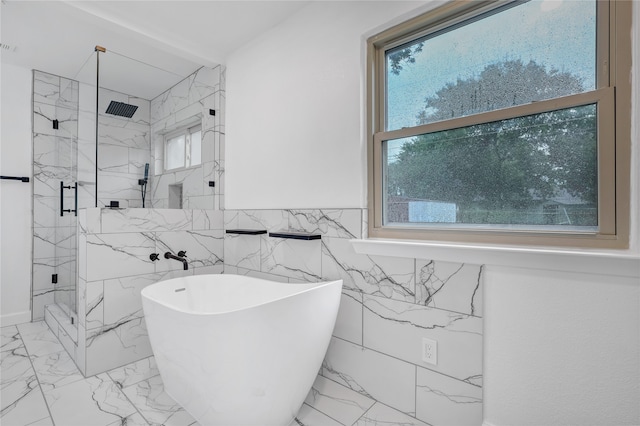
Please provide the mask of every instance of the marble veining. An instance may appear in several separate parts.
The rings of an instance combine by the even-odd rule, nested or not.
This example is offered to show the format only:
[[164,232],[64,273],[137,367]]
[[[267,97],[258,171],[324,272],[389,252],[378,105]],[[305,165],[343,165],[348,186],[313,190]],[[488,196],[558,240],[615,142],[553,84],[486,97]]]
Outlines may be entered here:
[[1,352],[10,351],[18,348],[23,346],[22,340],[18,331],[15,326],[10,326],[1,328],[1,338],[0,342],[1,348],[0,347]]
[[[78,265],[85,294],[81,294],[78,358],[90,374],[125,365],[151,353],[137,297],[140,289],[146,285],[142,277],[165,278],[208,271],[238,272],[286,282],[313,281],[342,278],[345,286],[334,338],[319,380],[293,424],[384,424],[388,405],[403,412],[402,416],[392,415],[393,422],[411,424],[433,423],[474,424],[481,418],[482,382],[482,266],[413,259],[358,255],[353,252],[348,239],[367,237],[367,209],[276,209],[193,213],[186,218],[177,213],[153,212],[161,217],[147,218],[147,211],[133,213],[135,226],[119,211],[99,213],[81,223],[81,232],[91,231],[95,235],[81,235],[78,249],[88,261]],[[184,206],[206,209],[224,208],[224,67],[199,70],[151,102],[113,93],[125,102],[139,104],[140,117],[132,120],[104,116],[100,123],[106,146],[101,164],[100,203],[120,199],[121,205],[133,207],[141,203],[138,183],[145,161],[153,164],[149,205],[167,207],[167,184],[183,183]],[[34,271],[34,314],[44,309],[45,304],[64,299],[68,287],[50,285],[50,276],[58,267],[51,257],[51,250],[73,250],[70,233],[51,231],[58,226],[72,227],[69,217],[51,219],[43,216],[44,210],[55,217],[59,180],[66,180],[72,170],[58,165],[57,161],[70,155],[73,138],[79,139],[78,155],[91,161],[90,144],[77,136],[77,82],[35,72],[34,139],[38,140],[34,170],[35,205],[39,205],[33,221],[40,225],[35,238],[38,255]],[[202,165],[192,169],[162,174],[161,132],[170,131],[200,115],[203,134]],[[268,238],[224,235],[223,228],[258,227],[272,231],[287,229],[322,234],[322,242],[283,242]],[[410,344],[424,335],[434,337],[445,354],[442,364],[434,368],[423,364]],[[34,347],[37,361],[54,371],[66,364],[59,359],[43,357],[46,338],[19,345],[16,339],[8,339],[7,348]],[[148,260],[149,252],[187,249],[190,269],[183,272],[179,263],[153,263]],[[144,388],[151,379],[152,366],[139,366],[148,373],[132,374],[136,383],[108,376],[120,390]],[[142,410],[113,417],[109,423],[147,424]],[[351,403],[352,395],[376,402],[352,421],[357,411],[369,404]],[[337,382],[349,387],[350,397],[328,391]],[[78,188],[83,200],[92,198],[89,185]],[[54,388],[65,387],[53,379],[44,382]],[[52,130],[52,119],[60,120],[60,129]],[[444,408],[452,405],[476,408],[467,410]],[[216,116],[208,116],[208,108],[216,109]],[[83,176],[88,173],[82,165],[77,172]],[[207,187],[208,180],[216,181],[216,187]],[[460,417],[447,417],[453,409]],[[118,264],[117,274],[108,266]],[[342,403],[345,409],[331,412]],[[90,184],[89,174],[83,179]]]
[[339,382],[348,388],[370,399],[375,400],[366,390],[365,388],[358,384],[357,380],[348,374],[337,370],[333,368],[330,362],[325,361],[322,366],[324,377],[331,376],[339,380]]
[[224,210],[224,222],[227,229],[233,228],[264,229],[269,231],[274,230],[287,229],[289,223],[287,214],[283,211],[273,210]]
[[304,403],[297,415],[290,424],[289,426],[311,426],[315,425],[330,426],[339,426],[343,424],[335,420],[321,412]]
[[135,408],[110,378],[105,374],[100,374],[68,385],[63,387],[51,390],[45,392],[45,397],[54,419],[61,424],[82,424],[84,418],[94,418],[97,424],[108,424],[117,421],[121,422],[127,417],[135,412]]
[[150,145],[149,134],[149,126],[144,124],[138,124],[131,121],[101,115],[99,123],[100,145],[111,145],[149,150]]
[[40,72],[34,72],[33,77],[34,102],[46,103],[55,105],[60,95],[60,77],[58,76]]
[[[188,261],[189,267],[196,267],[222,265],[223,263],[222,254],[224,241],[223,230],[201,230],[203,231],[167,232],[156,234],[156,249],[159,253],[163,253],[167,251],[174,253],[181,251],[186,251],[186,257]],[[163,262],[157,264],[157,270],[162,271],[172,269],[182,269],[182,263],[169,260]]]
[[112,379],[120,388],[124,388],[159,375],[159,372],[154,357],[148,357],[119,368],[114,369],[108,372],[108,374]]
[[192,213],[190,210],[172,209],[125,209],[119,210],[101,209],[102,233],[132,232],[151,231],[167,231],[192,230]]
[[[426,367],[461,380],[467,380],[470,376],[482,375],[482,319],[455,312],[436,309],[375,296],[365,295],[363,306],[363,344],[368,347],[416,365]],[[427,337],[439,342],[438,351],[438,364],[434,366],[423,362],[420,351],[406,342],[420,342],[422,337]]]
[[[37,336],[44,337],[45,326],[43,322],[2,328],[3,349],[1,378],[3,391],[0,423],[8,425],[65,425],[77,424],[97,426],[136,425],[199,425],[164,391],[164,387],[153,356],[109,370],[105,373],[84,378],[61,351],[43,352],[31,363],[25,347],[19,344],[22,340],[38,340]],[[324,377],[318,376],[302,407],[289,426],[350,426],[355,424],[372,426],[395,425],[424,425],[424,423]],[[445,382],[438,384],[437,389],[448,386]],[[466,392],[461,394],[460,401],[464,403]],[[419,392],[426,390],[420,382]],[[463,414],[456,419],[466,419]],[[473,401],[470,393],[468,403]]]
[[86,331],[86,369],[85,374],[95,374],[106,371],[149,356],[152,354],[144,318],[134,317],[122,318],[117,324],[110,324],[100,328]]
[[366,348],[334,337],[324,360],[321,375],[368,397],[388,405],[415,418],[415,365],[403,361],[378,351]]
[[311,406],[343,424],[352,424],[366,412],[376,402],[373,399],[344,387],[330,380],[318,375],[311,390],[305,401],[305,403]]
[[225,267],[244,268],[248,270],[261,271],[261,241],[259,237],[234,234],[225,234],[224,239],[224,248],[225,258],[224,256]]
[[465,383],[423,368],[417,368],[416,385],[417,417],[431,424],[453,424],[463,426],[473,426],[478,424],[478,419],[482,419],[482,388]]
[[[151,101],[151,126],[152,162],[155,168],[155,175],[151,182],[152,206],[162,208],[168,208],[168,185],[182,184],[182,207],[190,209],[221,209],[225,207],[222,192],[224,185],[224,159],[220,155],[224,145],[224,135],[220,125],[223,112],[219,109],[224,93],[224,67],[219,66],[212,69],[203,67]],[[164,135],[168,133],[197,123],[201,125],[202,139],[201,164],[187,169],[164,171]],[[215,187],[208,187],[208,181],[217,182]],[[215,116],[208,115],[211,108],[217,111]]]
[[[429,419],[445,419],[442,424],[479,424],[482,420],[482,364],[483,266],[418,259],[356,254],[349,239],[366,237],[367,209],[347,209],[225,210],[225,229],[244,228],[263,229],[271,232],[285,229],[322,234],[322,240],[288,247],[274,238],[226,234],[224,240],[225,272],[238,273],[278,280],[298,281],[328,279],[343,279],[344,287],[333,339],[321,370],[321,376],[350,389],[359,395],[379,401],[354,424],[385,424],[385,406],[405,413],[406,424],[441,424]],[[423,336],[438,340],[440,357],[437,367],[424,363],[416,346]],[[304,424],[305,416],[299,415],[296,424]],[[322,400],[322,392],[316,392],[317,401]],[[312,418],[315,414],[310,406],[308,413]],[[463,399],[467,404],[452,404]],[[462,405],[473,408],[457,410]]]
[[482,316],[481,286],[482,280],[482,266],[462,264],[455,264],[447,262],[423,261],[417,261],[416,270],[416,303],[426,306],[436,307],[465,313],[476,316]]
[[59,352],[50,353],[32,357],[33,366],[36,372],[41,388],[45,391],[57,388],[76,381],[84,379],[82,375],[78,370],[70,356],[64,350]]
[[91,282],[86,284],[85,291],[85,301],[86,311],[84,317],[84,324],[87,329],[91,329],[104,326],[104,298],[103,281],[98,281],[96,282]]
[[4,424],[30,424],[48,419],[48,411],[36,376],[25,350],[24,346],[8,351],[3,351],[0,366],[1,370],[2,390],[0,420]]
[[[126,317],[115,323],[116,324],[111,324],[94,331],[87,336],[87,347],[90,347],[93,343],[95,341],[101,337],[109,333],[116,332],[120,331],[129,325],[140,325],[141,319],[142,318],[133,316],[134,317]],[[131,347],[131,344],[120,339],[124,347]]]
[[313,282],[322,281],[320,255],[321,248],[320,244],[320,240],[308,241],[303,241],[284,239],[266,237],[262,236],[261,267],[262,271],[287,276],[304,281]]
[[[148,356],[151,351],[141,306],[140,291],[146,286],[155,282],[181,276],[209,273],[222,273],[224,268],[223,254],[224,244],[223,215],[221,211],[201,210],[104,209],[92,208],[80,211],[79,220],[79,276],[80,304],[78,314],[82,338],[77,350],[78,355],[86,358],[84,373],[98,373]],[[161,255],[167,251],[175,253],[186,249],[190,269],[183,271],[181,263],[164,259]],[[150,253],[160,253],[160,260],[153,262],[149,259]]]
[[122,277],[113,279],[105,280],[100,288],[103,289],[102,294],[102,298],[110,302],[104,306],[103,313],[104,324],[116,324],[127,318],[143,317],[140,292],[145,287],[161,280],[163,275],[159,273],[148,275],[138,275],[130,277]]
[[323,269],[326,275],[341,277],[345,283],[345,288],[361,291],[368,294],[374,294],[401,300],[415,301],[415,287],[413,270],[414,264],[412,260],[398,261],[394,259],[390,260],[382,257],[365,256],[352,254],[348,240],[340,239],[326,239],[322,241]]
[[318,233],[322,234],[323,236],[345,238],[359,238],[360,232],[360,209],[354,209],[350,210],[284,210],[288,215],[289,224],[288,229],[301,232]]
[[154,424],[167,424],[179,426],[183,425],[185,426],[197,424],[195,420],[166,393],[160,376],[155,376],[122,389],[127,396],[136,406],[145,419]]
[[394,410],[387,406],[380,403],[377,403],[356,422],[354,426],[380,426],[393,424],[395,426],[428,426],[428,424],[406,415],[399,414]]
[[[33,129],[34,133],[38,133],[50,135],[61,136],[70,138],[77,137],[78,117],[77,109],[62,108],[52,105],[33,102]],[[53,120],[58,120],[58,129],[53,129]]]
[[[75,309],[75,264],[73,259],[76,249],[75,240],[76,232],[74,216],[69,214],[60,217],[60,181],[69,186],[75,180],[73,176],[77,169],[76,149],[78,134],[78,105],[79,87],[78,82],[38,71],[33,71],[32,133],[33,139],[33,196],[34,200],[33,219],[33,256],[34,262],[32,272],[32,318],[37,319],[43,318],[45,305],[55,302],[65,304]],[[63,197],[65,208],[71,208],[74,199],[70,191],[66,191]],[[52,285],[52,274],[57,274],[59,278],[58,284]],[[53,129],[53,120],[58,120],[58,129]]]
[[[416,310],[422,318],[423,314],[428,312],[416,305],[412,304],[402,304],[394,303],[390,306],[387,298],[380,298],[366,297],[363,305],[365,309],[381,319],[407,325],[421,329],[426,330],[445,329],[450,327],[456,322],[467,318],[467,316],[452,313],[451,315],[439,315],[441,321],[436,323],[419,321],[414,321],[411,317],[416,317],[411,313]],[[474,334],[481,334],[477,332],[471,332]],[[437,312],[441,314],[445,312],[441,311]]]

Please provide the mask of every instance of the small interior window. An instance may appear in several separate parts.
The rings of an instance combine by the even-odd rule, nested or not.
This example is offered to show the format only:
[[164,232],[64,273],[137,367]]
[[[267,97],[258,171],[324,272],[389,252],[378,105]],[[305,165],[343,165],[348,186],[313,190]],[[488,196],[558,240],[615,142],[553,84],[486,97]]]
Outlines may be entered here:
[[192,126],[194,127],[184,128],[178,131],[170,133],[165,136],[165,170],[172,170],[196,166],[201,164],[201,144],[202,139],[201,130],[201,126]]

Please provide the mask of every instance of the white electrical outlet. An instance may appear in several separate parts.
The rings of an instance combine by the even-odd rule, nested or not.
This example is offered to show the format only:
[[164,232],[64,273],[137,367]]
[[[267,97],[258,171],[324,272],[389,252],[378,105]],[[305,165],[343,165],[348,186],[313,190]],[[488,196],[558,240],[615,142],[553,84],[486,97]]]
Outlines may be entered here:
[[437,341],[432,340],[427,338],[422,338],[422,360],[427,363],[434,364],[432,365],[437,365]]

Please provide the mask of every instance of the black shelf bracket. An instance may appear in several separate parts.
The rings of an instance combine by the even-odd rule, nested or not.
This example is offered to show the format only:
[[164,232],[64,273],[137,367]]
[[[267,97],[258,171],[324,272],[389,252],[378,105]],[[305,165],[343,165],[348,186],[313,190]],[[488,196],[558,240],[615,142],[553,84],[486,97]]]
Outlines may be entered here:
[[225,231],[228,234],[252,235],[257,235],[266,234],[267,232],[266,230],[252,229],[229,229]]
[[316,240],[321,239],[321,234],[316,234],[300,232],[278,231],[280,232],[270,232],[269,237],[289,239],[304,240]]

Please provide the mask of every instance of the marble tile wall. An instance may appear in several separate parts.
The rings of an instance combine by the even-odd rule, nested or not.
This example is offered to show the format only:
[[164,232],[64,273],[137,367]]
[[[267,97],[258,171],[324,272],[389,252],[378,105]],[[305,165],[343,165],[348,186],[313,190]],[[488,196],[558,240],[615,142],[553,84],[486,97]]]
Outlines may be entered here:
[[[95,376],[84,378],[55,337],[56,333],[52,331],[41,321],[1,328],[2,345],[2,393],[0,421],[3,425],[68,425],[77,424],[98,426],[133,425],[197,425],[196,421],[166,393],[154,357],[146,358]],[[338,426],[380,426],[384,425],[427,426],[427,424],[318,375],[302,406],[289,426],[307,425]]]
[[[77,341],[68,351],[85,376],[97,374],[152,355],[145,324],[140,293],[143,288],[156,282],[180,276],[223,272],[223,212],[210,210],[143,209],[109,209],[91,208],[81,210],[79,214],[78,271],[79,291]],[[175,253],[184,249],[187,253],[189,269],[185,271],[181,262],[164,258],[164,253],[168,251]],[[52,329],[64,329],[64,319],[56,318],[58,325],[53,325]],[[152,253],[158,253],[161,259],[154,262],[148,257]]]
[[[353,251],[349,239],[362,237],[366,229],[366,209],[323,209],[314,210],[224,210],[224,229],[260,229],[270,231],[288,230],[321,234],[321,240],[302,241],[272,238],[265,234],[256,236],[224,234],[224,271],[289,282],[343,279],[344,284],[341,305],[333,338],[321,370],[321,375],[355,391],[430,424],[447,425],[476,425],[482,422],[482,315],[482,266],[416,259],[360,255]],[[422,361],[421,345],[423,337],[438,341],[438,364],[433,366]]]
[[[125,210],[95,209],[95,88],[45,73],[34,72],[34,259],[33,320],[44,318],[70,342],[67,347],[84,374],[93,374],[150,354],[140,303],[140,290],[150,283],[184,274],[222,272],[222,195],[224,168],[224,67],[202,68],[151,102],[101,87],[99,97],[99,129],[98,198],[100,207],[117,200]],[[196,121],[202,125],[202,165],[163,175],[161,167],[154,173],[155,164],[163,164],[163,135],[186,124],[193,125]],[[146,206],[165,207],[167,203],[168,184],[183,183],[183,207],[190,210],[138,210],[142,203],[138,179],[143,177],[145,163],[151,163],[150,180]],[[59,217],[59,180],[78,181],[79,224],[74,216]],[[189,270],[185,272],[179,262],[166,260],[150,262],[149,253],[186,250],[189,258]],[[131,119],[104,114],[111,100],[137,105],[138,109]],[[78,313],[77,324],[73,323],[51,304],[68,301]],[[51,284],[52,273],[64,274],[69,278],[56,285]],[[54,118],[60,122],[59,130],[52,130]],[[152,156],[152,133],[154,137],[154,152]],[[73,196],[65,202],[73,204]]]
[[[142,206],[141,190],[138,180],[144,177],[145,163],[152,163],[151,154],[150,101],[141,98],[107,89],[101,88],[99,94],[99,121],[98,132],[99,138],[98,161],[98,207],[109,206],[110,201],[118,201],[122,208],[136,208]],[[96,134],[95,121],[95,88],[82,83],[80,101],[80,117],[78,151],[78,161],[79,201],[80,207],[95,207],[95,138]],[[123,117],[105,113],[111,101],[121,102],[137,106],[137,110],[131,118]],[[146,199],[148,202],[151,196],[147,194]]]
[[[60,182],[63,181],[65,186],[73,185],[77,163],[76,159],[78,128],[78,105],[79,89],[78,82],[44,72],[33,70],[33,77],[33,225],[32,314],[34,320],[44,318],[44,306],[55,302],[63,304],[68,310],[75,311],[75,297],[76,277],[75,270],[76,218],[71,212],[60,216]],[[74,202],[73,190],[64,189],[64,209],[73,209]],[[58,274],[58,284],[52,282],[52,274]],[[58,120],[58,130],[53,127],[54,120]]]
[[[76,311],[76,218],[71,212],[60,216],[60,180],[66,186],[78,184],[78,208],[93,207],[95,202],[95,89],[76,81],[39,71],[33,71],[33,156],[34,178],[34,257],[33,268],[32,313],[34,321],[44,318],[44,306],[55,302],[66,308],[69,313]],[[99,205],[106,205],[112,200],[118,200],[121,206],[141,207],[140,187],[136,182],[143,177],[144,163],[151,163],[150,126],[150,102],[145,100],[106,89],[100,89],[99,108],[99,133],[100,137],[99,158]],[[138,109],[131,119],[104,114],[111,100],[137,105]],[[73,189],[64,189],[64,209],[74,209],[75,198]],[[58,274],[58,284],[52,284],[52,274]],[[53,120],[58,120],[58,129],[53,129]]]
[[[166,207],[168,203],[168,184],[183,184],[183,207],[193,209],[219,209],[223,207],[224,148],[224,67],[202,68],[152,101],[101,88],[99,96],[99,132],[98,203],[101,207],[118,200],[121,207],[142,207],[142,198],[138,179],[143,177],[145,164],[149,163],[151,168],[149,189],[146,196],[146,206]],[[56,302],[67,306],[71,312],[76,310],[76,227],[75,216],[67,214],[60,218],[60,180],[69,185],[78,184],[78,208],[94,207],[95,203],[95,88],[76,81],[34,70],[33,91],[34,201],[33,319],[44,319],[44,306]],[[162,134],[196,120],[202,124],[202,165],[170,173],[162,173],[161,165],[154,174],[155,164],[163,164]],[[112,100],[139,106],[131,119],[105,114],[107,107]],[[74,205],[73,190],[65,190],[65,209]],[[52,284],[52,274],[58,274],[58,284]],[[53,129],[53,120],[59,120],[59,129]],[[152,156],[152,126],[154,138],[154,152]],[[216,115],[209,115],[209,109],[215,110]],[[209,180],[215,182],[214,188],[208,185]]]
[[[152,355],[141,306],[140,291],[148,284],[184,274],[235,273],[288,282],[344,279],[343,295],[334,335],[320,372],[329,384],[340,383],[368,400],[376,400],[428,424],[481,424],[482,415],[482,266],[417,259],[361,255],[354,252],[348,240],[366,237],[366,209],[279,210],[224,210],[224,67],[203,68],[149,103],[149,133],[143,136],[145,121],[134,120],[129,125],[114,118],[104,125],[105,145],[101,174],[108,174],[111,182],[132,180],[141,177],[147,146],[151,151],[150,201],[154,209],[81,209],[78,226],[78,276],[79,296],[77,329],[54,306],[43,315],[84,375],[94,375]],[[200,121],[203,131],[202,166],[163,174],[163,134],[174,130]],[[36,274],[50,277],[53,257],[46,256],[55,220],[39,211],[37,222],[41,257],[34,261],[34,283]],[[232,228],[251,228],[271,231],[288,230],[321,234],[322,240],[303,241],[223,233]],[[44,189],[39,201],[45,209],[56,210],[55,200],[48,200],[46,175],[58,173],[48,159],[55,151],[43,149],[39,157],[43,168],[35,183]],[[421,360],[421,341],[423,337],[438,341],[438,365],[427,364]],[[168,184],[183,183],[183,210],[168,209]],[[183,272],[181,263],[161,258],[165,251],[187,250],[189,270]],[[34,121],[46,124],[44,112],[53,94],[41,93],[37,112],[34,96]],[[66,121],[59,134],[33,133],[35,137],[65,145],[69,126]],[[117,194],[115,189],[107,195],[125,205],[135,206],[139,193]],[[38,296],[43,304],[53,302],[52,288],[43,285]],[[160,253],[161,261],[151,262],[148,254]],[[67,97],[59,95],[61,107],[68,109]],[[385,412],[379,410],[370,416],[384,418]],[[210,179],[217,183],[214,188],[207,186]],[[128,163],[121,162],[126,151]],[[124,102],[137,102],[128,97]],[[77,172],[83,176],[82,165]]]
[[[214,68],[203,67],[173,87],[151,101],[151,126],[153,153],[151,188],[152,205],[156,208],[168,208],[169,185],[182,184],[182,208],[193,209],[223,209],[224,165],[224,117],[225,95],[225,69],[222,65]],[[164,171],[164,135],[170,132],[198,124],[202,125],[202,164],[192,167],[175,171]],[[209,186],[208,181],[216,182],[214,187]],[[210,110],[215,110],[215,115],[210,115]]]

